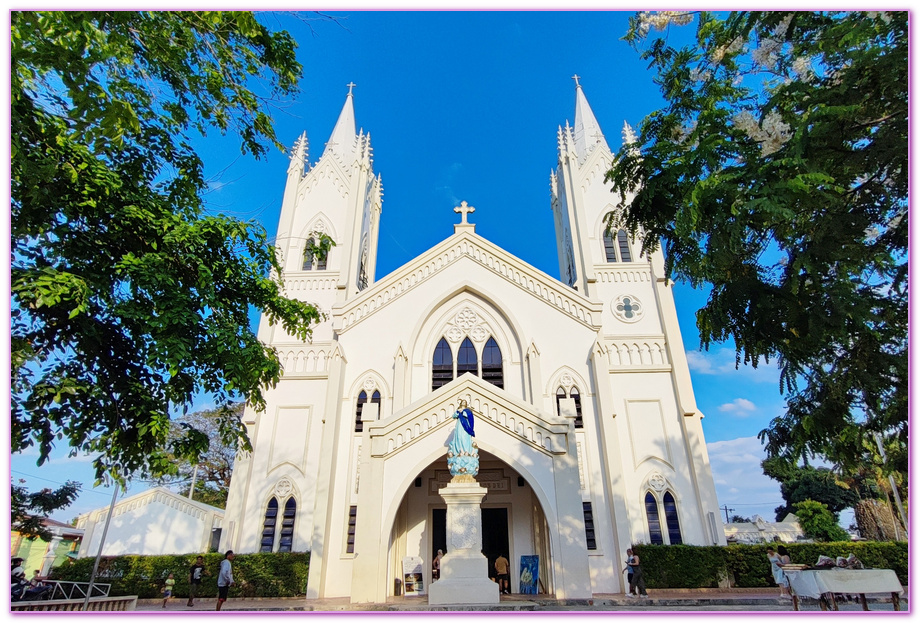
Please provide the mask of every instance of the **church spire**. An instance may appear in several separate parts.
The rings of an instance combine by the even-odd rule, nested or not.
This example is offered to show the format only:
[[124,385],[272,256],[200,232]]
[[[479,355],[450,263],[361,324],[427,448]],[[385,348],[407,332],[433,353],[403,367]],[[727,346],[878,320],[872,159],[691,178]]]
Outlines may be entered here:
[[356,86],[353,82],[346,85],[349,89],[346,100],[329,140],[326,144],[323,154],[332,153],[344,164],[349,164],[353,158],[357,132],[356,131],[352,89]]
[[576,151],[580,159],[584,159],[594,148],[598,144],[602,144],[609,152],[609,147],[591,108],[588,103],[582,87],[578,81],[580,77],[576,75],[572,77],[576,83],[576,103],[574,133]]

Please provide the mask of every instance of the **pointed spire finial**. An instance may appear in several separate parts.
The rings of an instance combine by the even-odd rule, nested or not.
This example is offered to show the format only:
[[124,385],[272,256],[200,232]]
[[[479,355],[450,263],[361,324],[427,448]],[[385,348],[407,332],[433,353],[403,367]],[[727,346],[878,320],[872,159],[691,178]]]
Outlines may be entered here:
[[575,80],[576,86],[576,88],[580,88],[582,86],[579,84],[579,80],[581,77],[576,74],[572,76],[572,79]]
[[469,213],[475,212],[475,208],[471,206],[470,207],[466,201],[461,201],[461,205],[454,208],[454,213],[460,213],[462,217],[461,224],[468,224],[467,217]]
[[357,86],[353,81],[346,85],[349,89],[348,95],[351,96],[352,94],[352,89]]
[[624,119],[624,124],[622,132],[623,140],[624,144],[630,145],[636,142],[637,138],[631,126]]

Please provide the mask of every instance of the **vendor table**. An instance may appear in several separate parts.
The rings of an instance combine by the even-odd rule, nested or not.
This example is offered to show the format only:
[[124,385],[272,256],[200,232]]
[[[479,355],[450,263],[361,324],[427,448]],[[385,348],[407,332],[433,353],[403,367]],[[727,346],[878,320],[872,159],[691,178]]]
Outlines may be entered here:
[[784,570],[786,576],[789,580],[794,609],[798,611],[798,597],[809,597],[819,599],[822,609],[839,610],[834,594],[858,594],[864,610],[868,610],[865,594],[891,593],[894,610],[900,610],[900,595],[904,593],[895,571],[888,569],[848,569],[832,568],[824,570]]

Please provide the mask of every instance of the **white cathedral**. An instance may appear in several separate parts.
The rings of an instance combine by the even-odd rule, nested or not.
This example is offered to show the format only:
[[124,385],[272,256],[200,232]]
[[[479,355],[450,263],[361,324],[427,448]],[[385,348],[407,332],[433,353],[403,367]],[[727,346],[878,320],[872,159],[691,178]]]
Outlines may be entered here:
[[[489,490],[482,503],[482,548],[490,570],[499,554],[511,561],[511,592],[519,591],[521,557],[538,557],[539,592],[565,600],[624,591],[624,552],[632,543],[726,544],[703,432],[661,252],[646,257],[625,232],[606,233],[604,220],[616,201],[603,177],[614,157],[576,80],[575,123],[558,131],[558,167],[550,179],[561,282],[476,234],[472,207],[462,203],[452,235],[379,281],[374,278],[382,201],[381,177],[373,172],[369,134],[357,133],[351,89],[321,158],[310,165],[304,133],[293,147],[277,233],[286,295],[314,304],[328,316],[304,343],[262,317],[258,337],[277,351],[283,364],[283,379],[268,393],[265,413],[246,408],[244,419],[254,450],[236,460],[219,548],[243,552],[311,551],[307,599],[349,597],[353,603],[384,602],[397,591],[404,557],[421,558],[425,587],[431,582],[431,561],[439,548],[447,552],[445,504],[438,491],[448,483],[447,442],[460,399],[473,409],[480,459],[479,484]],[[325,257],[314,251],[322,233],[336,243]],[[624,125],[624,141],[634,140]]]

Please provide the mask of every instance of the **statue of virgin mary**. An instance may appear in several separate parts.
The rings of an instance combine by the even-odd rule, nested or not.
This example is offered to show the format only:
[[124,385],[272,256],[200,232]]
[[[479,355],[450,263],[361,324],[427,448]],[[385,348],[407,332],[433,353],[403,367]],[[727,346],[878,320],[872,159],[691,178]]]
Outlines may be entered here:
[[477,476],[479,467],[479,461],[478,448],[474,440],[474,420],[473,413],[465,400],[460,400],[459,405],[452,417],[457,420],[453,436],[448,445],[448,451],[447,455],[450,472],[452,476]]

